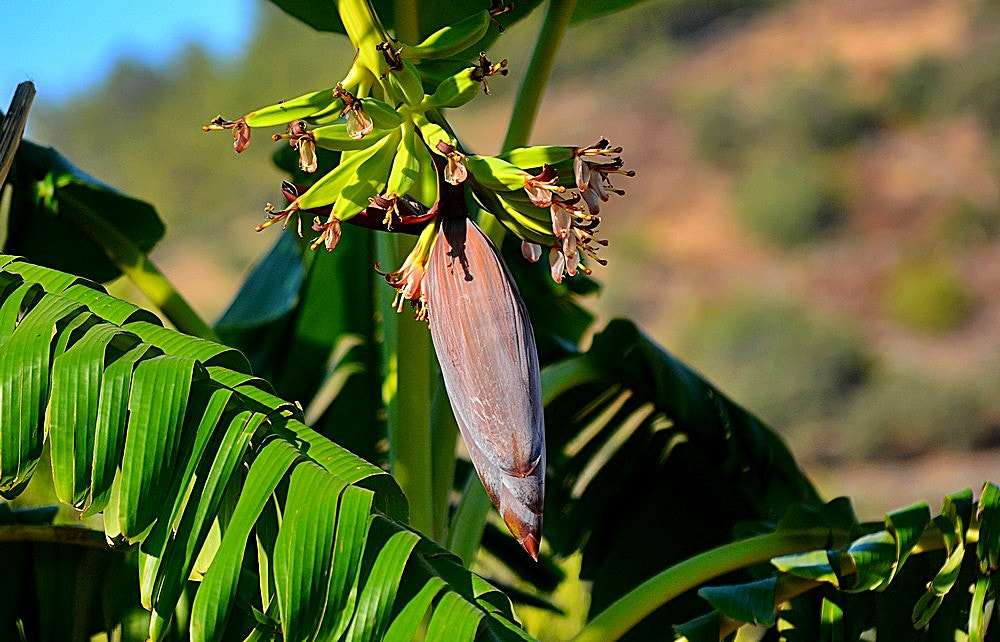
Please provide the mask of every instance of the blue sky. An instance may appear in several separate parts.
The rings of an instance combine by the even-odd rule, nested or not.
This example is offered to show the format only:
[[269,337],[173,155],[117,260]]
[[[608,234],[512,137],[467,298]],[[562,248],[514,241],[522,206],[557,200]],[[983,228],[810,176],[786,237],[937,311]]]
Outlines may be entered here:
[[219,57],[237,53],[250,34],[256,3],[252,0],[177,0],[154,2],[115,0],[48,0],[40,4],[34,0],[0,0],[0,23],[3,27],[4,35],[0,59],[0,110],[5,110],[17,84],[25,80],[34,80],[39,93],[37,100],[59,101],[103,79],[115,60],[125,57],[160,65],[190,42],[198,42]]

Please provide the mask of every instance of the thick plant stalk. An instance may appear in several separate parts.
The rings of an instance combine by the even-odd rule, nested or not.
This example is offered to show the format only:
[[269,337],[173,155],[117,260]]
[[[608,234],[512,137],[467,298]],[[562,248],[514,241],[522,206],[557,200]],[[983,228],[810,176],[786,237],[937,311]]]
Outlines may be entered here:
[[556,55],[576,5],[576,0],[550,0],[528,65],[523,75],[522,84],[518,92],[511,119],[502,148],[505,151],[527,144],[554,64]]
[[540,543],[545,463],[544,423],[536,345],[527,312],[513,281],[492,243],[472,221],[465,217],[443,218],[426,277],[431,335],[459,427],[472,460],[493,503],[518,542],[536,560]]
[[[576,5],[576,0],[550,0],[543,23],[539,31],[533,51],[516,96],[511,118],[501,149],[505,152],[527,144],[547,86],[558,50]],[[505,228],[493,216],[484,216],[481,221],[484,231],[495,244],[500,245],[505,233]]]

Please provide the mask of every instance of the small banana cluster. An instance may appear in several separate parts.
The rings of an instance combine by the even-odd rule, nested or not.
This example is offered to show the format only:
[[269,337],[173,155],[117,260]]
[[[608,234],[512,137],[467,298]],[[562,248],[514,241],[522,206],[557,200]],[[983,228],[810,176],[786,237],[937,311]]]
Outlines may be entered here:
[[518,148],[496,156],[471,154],[462,148],[441,112],[467,104],[481,92],[490,94],[489,78],[507,75],[507,60],[492,63],[483,52],[474,64],[440,80],[420,75],[422,61],[450,57],[478,43],[504,7],[496,0],[491,7],[441,29],[413,47],[388,37],[372,14],[368,31],[338,4],[359,53],[347,75],[336,86],[262,108],[231,121],[219,116],[202,129],[232,131],[236,153],[247,149],[253,129],[285,127],[271,139],[287,141],[298,153],[300,170],[311,173],[318,170],[317,147],[340,152],[340,164],[307,187],[285,182],[281,189],[289,204],[280,210],[269,204],[259,230],[297,218],[300,236],[305,213],[317,235],[310,246],[333,250],[341,238],[341,224],[347,222],[378,230],[419,235],[415,246],[398,271],[380,273],[397,292],[394,306],[399,312],[408,301],[422,320],[430,316],[431,333],[458,422],[479,475],[512,533],[534,558],[538,554],[545,469],[544,432],[538,361],[527,311],[495,247],[469,218],[469,204],[476,203],[522,239],[522,253],[530,262],[538,261],[547,247],[552,278],[558,283],[567,275],[590,272],[586,262],[606,263],[597,253],[607,243],[597,236],[602,204],[623,191],[611,185],[611,175],[634,175],[623,167],[621,150],[602,138],[590,147],[542,146]]
[[[441,182],[467,185],[477,202],[523,240],[523,255],[536,262],[548,247],[552,278],[557,282],[579,271],[590,273],[585,261],[604,263],[597,252],[606,242],[596,237],[601,203],[612,194],[623,194],[609,182],[612,174],[633,175],[622,168],[621,151],[603,139],[588,147],[523,147],[494,157],[463,152],[440,110],[464,106],[481,92],[489,93],[488,78],[507,74],[506,59],[494,64],[482,53],[477,62],[438,82],[428,93],[416,64],[425,60],[447,57],[464,50],[482,38],[501,7],[495,5],[440,30],[415,46],[387,40],[376,46],[385,65],[375,73],[359,56],[345,78],[335,86],[255,110],[233,121],[217,116],[203,130],[232,130],[237,153],[249,147],[252,129],[285,126],[285,132],[272,135],[273,140],[285,140],[299,152],[299,168],[308,173],[318,169],[316,147],[342,152],[340,164],[309,187],[282,190],[291,202],[280,210],[268,204],[266,220],[257,231],[298,216],[300,234],[302,213],[313,214],[312,229],[318,233],[311,245],[332,250],[340,238],[340,223],[349,222],[391,231],[410,231],[415,221],[433,220]],[[399,271],[386,274],[386,280],[400,289],[400,300],[410,300],[422,317],[425,299],[417,282],[428,253],[419,248]],[[433,246],[433,235],[429,231],[426,246]],[[370,219],[381,215],[378,225]]]

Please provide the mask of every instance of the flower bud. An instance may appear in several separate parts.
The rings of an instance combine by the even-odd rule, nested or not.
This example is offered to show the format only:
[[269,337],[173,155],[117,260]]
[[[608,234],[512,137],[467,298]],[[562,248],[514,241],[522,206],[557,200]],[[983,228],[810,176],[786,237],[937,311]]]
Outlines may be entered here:
[[544,423],[539,369],[535,341],[526,309],[514,283],[494,246],[478,227],[468,218],[444,218],[429,262],[424,284],[429,306],[431,335],[455,417],[474,465],[486,489],[512,534],[531,556],[536,559],[540,540],[545,467]]

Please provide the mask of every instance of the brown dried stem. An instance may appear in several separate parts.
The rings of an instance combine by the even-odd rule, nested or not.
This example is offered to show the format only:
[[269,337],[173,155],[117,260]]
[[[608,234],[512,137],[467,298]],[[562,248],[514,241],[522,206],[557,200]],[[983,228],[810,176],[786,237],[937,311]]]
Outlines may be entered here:
[[7,114],[0,125],[0,186],[4,183],[12,164],[27,122],[28,113],[36,92],[34,85],[31,81],[26,81],[19,84],[16,89]]

